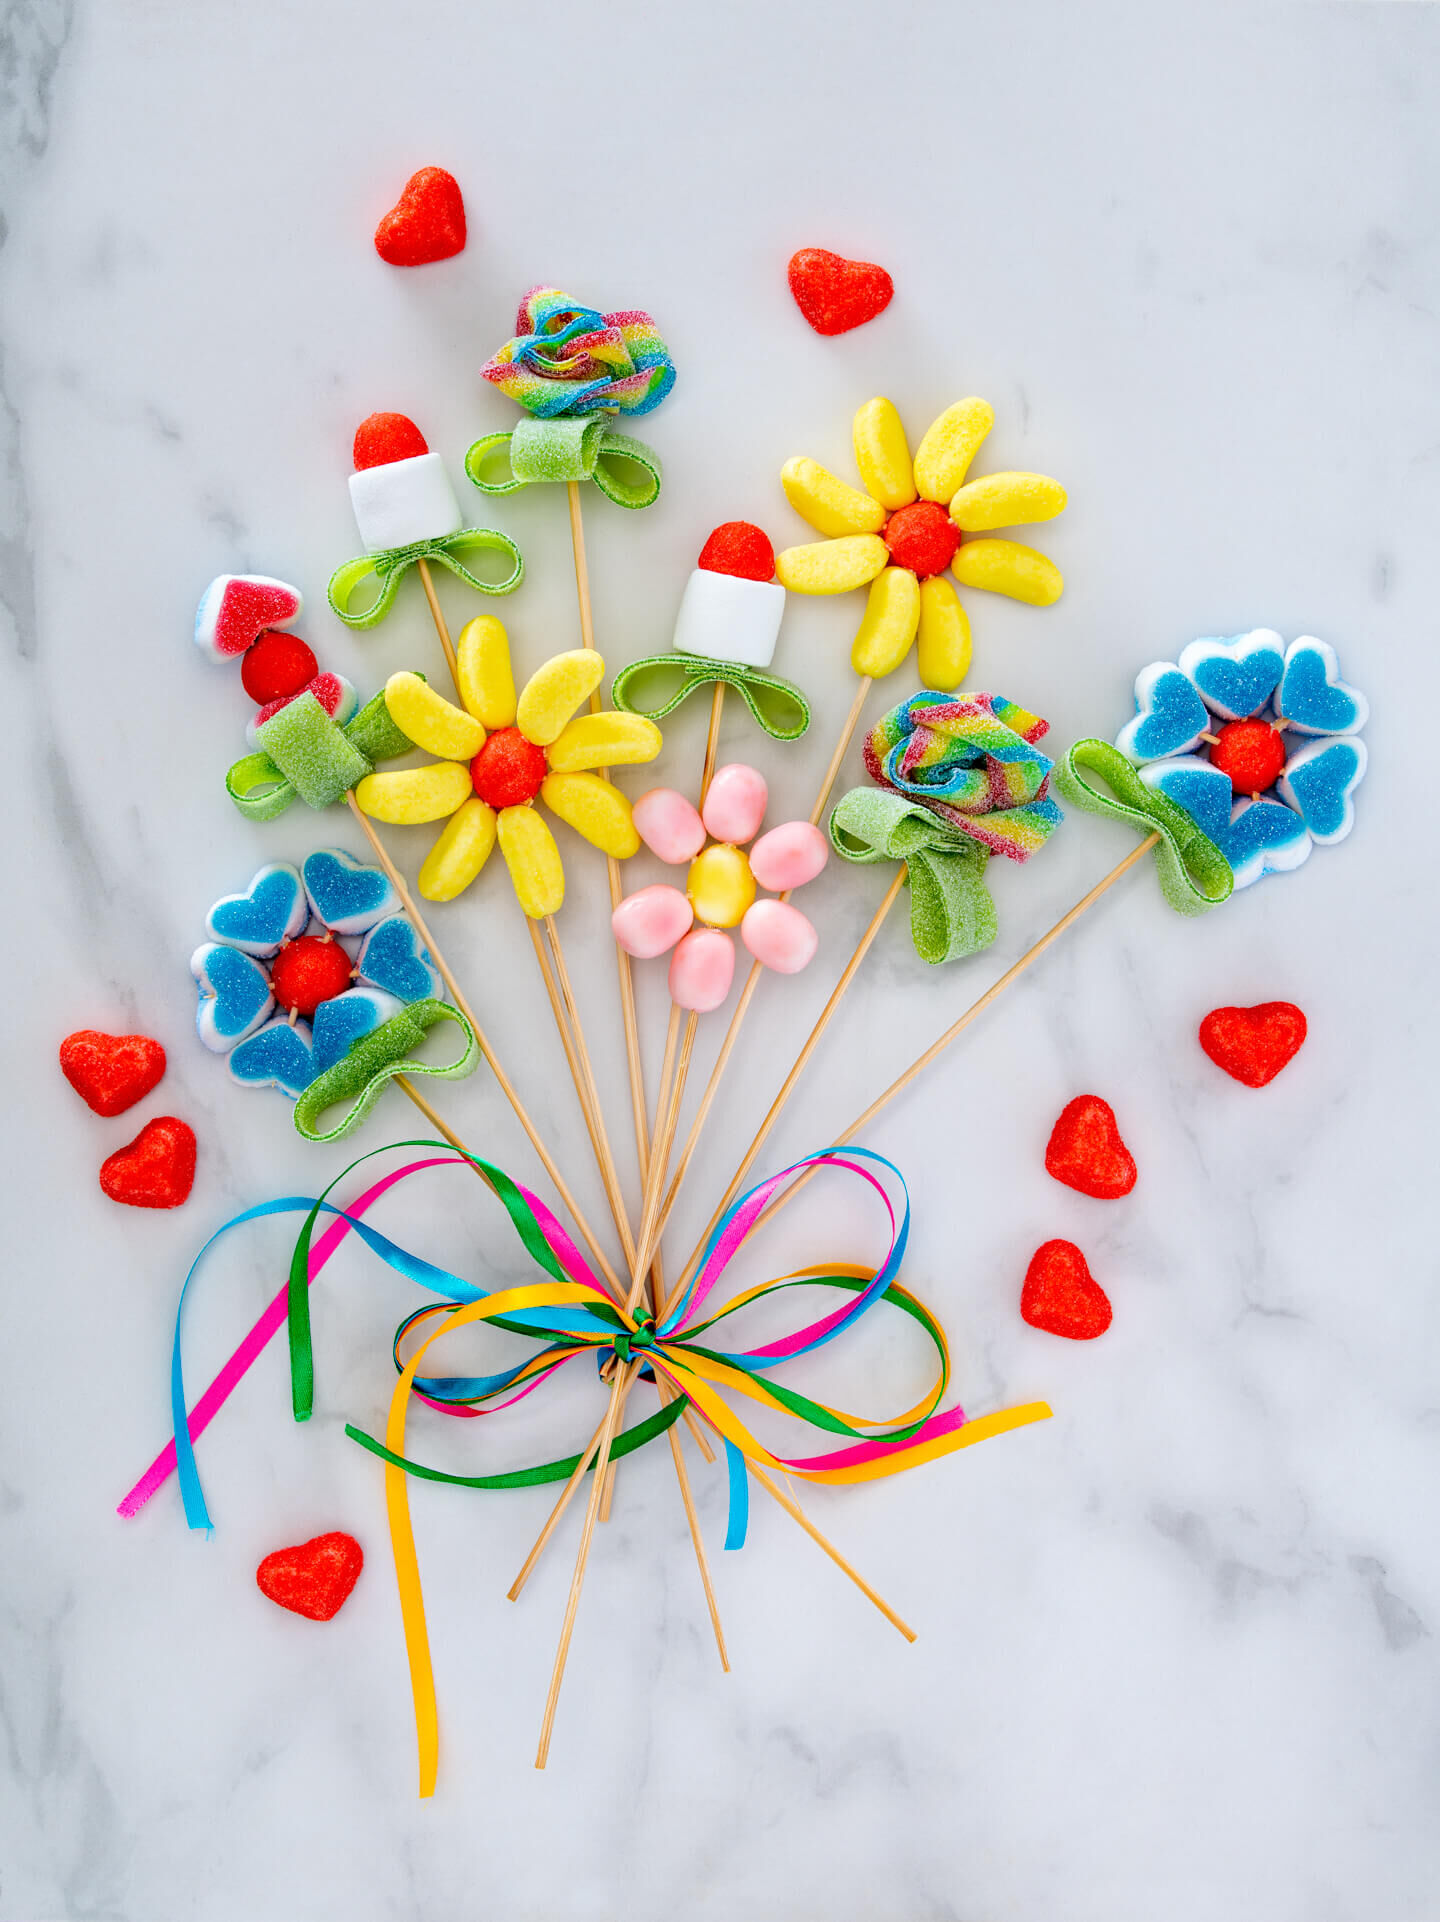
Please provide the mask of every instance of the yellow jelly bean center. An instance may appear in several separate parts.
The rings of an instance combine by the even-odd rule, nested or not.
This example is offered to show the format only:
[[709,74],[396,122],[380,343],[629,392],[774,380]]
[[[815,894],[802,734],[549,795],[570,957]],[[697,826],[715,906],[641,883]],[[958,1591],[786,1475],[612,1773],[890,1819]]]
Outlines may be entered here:
[[729,928],[738,924],[756,897],[756,884],[747,857],[743,851],[729,844],[710,844],[694,859],[688,872],[686,892],[698,920],[715,928]]

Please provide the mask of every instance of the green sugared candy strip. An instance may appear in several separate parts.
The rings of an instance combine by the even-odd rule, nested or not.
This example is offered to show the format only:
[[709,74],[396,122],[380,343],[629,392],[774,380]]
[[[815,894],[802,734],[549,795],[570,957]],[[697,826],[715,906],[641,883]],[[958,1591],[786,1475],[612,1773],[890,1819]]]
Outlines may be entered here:
[[[739,691],[757,724],[773,739],[787,741],[800,738],[810,726],[809,702],[799,688],[779,677],[742,663],[716,660],[673,650],[629,663],[613,678],[612,699],[615,708],[659,721],[677,709],[695,690],[723,683]],[[648,698],[656,704],[643,705]]]
[[637,510],[653,503],[662,488],[662,468],[658,455],[635,437],[609,431],[605,416],[593,415],[554,419],[524,418],[514,430],[488,434],[471,445],[465,463],[467,475],[482,492],[497,496],[513,494],[526,485],[592,480],[605,496],[620,506]]
[[[1233,870],[1221,850],[1171,798],[1145,784],[1130,761],[1112,744],[1092,737],[1076,742],[1056,765],[1053,781],[1063,795],[1082,810],[1123,821],[1145,834],[1157,832],[1162,836],[1155,851],[1162,894],[1173,909],[1195,916],[1227,901],[1234,888]],[[1112,792],[1105,794],[1085,778],[1085,771],[1098,776]]]
[[860,864],[892,859],[907,863],[911,902],[911,935],[917,954],[928,963],[938,964],[977,952],[995,940],[999,923],[984,877],[990,856],[983,846],[924,807],[895,792],[867,786],[848,792],[832,811],[829,824],[831,844],[844,859]]
[[[460,1080],[473,1072],[480,1058],[478,1042],[468,1020],[459,1010],[440,1000],[426,999],[411,1005],[352,1044],[346,1055],[301,1092],[294,1109],[296,1131],[307,1141],[327,1143],[345,1138],[358,1128],[393,1078],[402,1074]],[[455,1062],[434,1064],[412,1058],[428,1030],[442,1020],[456,1022],[465,1036],[466,1047]],[[317,1123],[327,1109],[342,1102],[350,1104],[339,1123],[325,1131]]]
[[[382,689],[356,713],[342,731],[349,742],[372,763],[397,757],[410,751],[415,744],[401,730],[390,715]],[[422,680],[427,677],[417,672],[416,678]]]
[[307,691],[288,703],[255,730],[256,743],[309,806],[319,809],[333,804],[373,770],[371,762],[343,735],[313,693]]
[[[382,689],[339,730],[311,693],[300,696],[256,730],[256,737],[269,752],[257,751],[235,763],[226,774],[226,789],[233,803],[248,819],[265,822],[282,814],[298,795],[317,808],[341,797],[356,780],[373,771],[374,763],[410,752],[414,745],[390,716]],[[275,722],[301,703],[309,704],[298,731],[301,751],[325,770],[325,776],[310,785],[326,798],[315,800],[296,777],[292,763],[297,751],[285,729],[270,734]],[[347,770],[351,778],[334,793],[328,791]]]

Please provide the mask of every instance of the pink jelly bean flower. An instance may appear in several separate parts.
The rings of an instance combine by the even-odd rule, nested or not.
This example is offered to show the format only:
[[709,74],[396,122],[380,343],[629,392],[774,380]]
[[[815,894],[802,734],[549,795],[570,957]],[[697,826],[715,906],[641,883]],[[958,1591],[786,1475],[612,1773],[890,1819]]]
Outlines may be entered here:
[[612,917],[615,940],[631,957],[649,959],[673,950],[667,982],[675,1004],[695,1013],[712,1011],[726,999],[734,975],[735,949],[725,930],[738,926],[743,943],[758,963],[782,974],[799,973],[813,958],[819,938],[806,916],[783,900],[756,897],[758,888],[784,895],[814,879],[824,868],[829,851],[825,836],[810,822],[789,820],[757,838],[768,800],[767,782],[754,768],[731,763],[716,771],[699,813],[686,797],[671,789],[652,789],[635,803],[632,817],[641,840],[662,860],[673,865],[689,864],[684,892],[668,884],[651,885],[621,900]]

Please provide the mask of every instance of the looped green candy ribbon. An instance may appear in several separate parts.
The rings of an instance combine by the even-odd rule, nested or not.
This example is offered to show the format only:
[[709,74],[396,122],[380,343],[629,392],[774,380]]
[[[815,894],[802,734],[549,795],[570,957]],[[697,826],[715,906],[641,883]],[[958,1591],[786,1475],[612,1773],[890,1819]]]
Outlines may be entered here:
[[[672,713],[697,690],[720,682],[734,688],[741,696],[760,728],[778,742],[796,740],[808,730],[811,714],[808,700],[799,688],[781,678],[742,663],[712,659],[675,650],[629,663],[615,677],[611,688],[614,707],[658,721]],[[660,704],[645,706],[637,697],[642,685]],[[677,676],[679,685],[672,685],[671,677]]]
[[[630,509],[644,509],[658,498],[663,480],[659,455],[637,438],[611,430],[604,415],[582,415],[555,419],[524,418],[515,429],[486,434],[471,445],[465,459],[465,470],[472,483],[487,495],[506,496],[532,484],[590,480],[615,504]],[[508,454],[509,475],[489,479],[485,470]]]
[[[1076,742],[1055,767],[1054,781],[1066,798],[1082,810],[1124,821],[1145,834],[1159,832],[1156,859],[1162,893],[1172,909],[1195,916],[1227,901],[1234,888],[1234,872],[1222,851],[1172,799],[1144,782],[1131,762],[1115,746],[1094,737]],[[1086,772],[1097,775],[1111,791],[1108,795],[1085,778]]]
[[[352,1044],[346,1055],[309,1084],[297,1098],[294,1113],[296,1131],[308,1142],[327,1143],[343,1139],[358,1128],[393,1078],[403,1074],[454,1080],[468,1077],[478,1065],[480,1050],[475,1032],[463,1012],[445,1002],[428,998],[412,1004]],[[466,1043],[460,1056],[450,1063],[434,1063],[412,1058],[429,1030],[444,1020],[460,1027]],[[339,1122],[327,1130],[319,1129],[320,1118],[331,1106],[345,1101],[350,1104]]]
[[[351,628],[367,629],[377,624],[389,611],[405,571],[422,559],[442,564],[475,591],[488,596],[505,596],[517,590],[524,576],[524,561],[516,544],[497,529],[463,528],[453,533],[361,556],[342,564],[331,577],[327,591],[330,606],[339,619]],[[497,552],[510,557],[511,571],[500,583],[481,580],[458,556],[474,552]],[[377,587],[375,598],[359,612],[351,609],[352,596],[372,577]]]
[[996,911],[984,879],[990,856],[984,847],[925,807],[891,790],[867,787],[850,790],[833,809],[829,824],[831,844],[844,859],[860,864],[889,860],[906,862],[911,900],[911,935],[917,954],[927,963],[938,964],[979,951],[994,941],[999,927]]
[[336,725],[312,693],[302,694],[255,730],[259,749],[233,764],[226,774],[226,790],[233,803],[247,819],[264,822],[279,816],[298,797],[316,809],[333,804],[375,768],[373,763],[409,752],[414,745],[390,717],[382,689],[342,728]]

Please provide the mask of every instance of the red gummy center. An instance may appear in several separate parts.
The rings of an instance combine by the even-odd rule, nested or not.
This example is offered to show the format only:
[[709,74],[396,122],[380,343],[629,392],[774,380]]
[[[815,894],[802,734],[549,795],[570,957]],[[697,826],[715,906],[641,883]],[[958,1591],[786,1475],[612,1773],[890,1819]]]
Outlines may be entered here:
[[497,809],[524,804],[533,800],[538,793],[547,773],[547,762],[543,749],[528,741],[518,728],[511,726],[492,732],[471,762],[470,770],[473,787],[477,795],[490,806]]
[[944,509],[938,503],[922,500],[901,508],[891,515],[883,531],[883,537],[894,563],[913,572],[922,579],[938,574],[948,566],[960,543],[960,533]]
[[318,673],[317,658],[309,646],[298,636],[276,630],[264,631],[242,657],[241,678],[246,692],[259,706],[300,693]]
[[1233,721],[1223,727],[1211,749],[1211,763],[1228,776],[1235,792],[1246,794],[1262,792],[1272,787],[1284,769],[1286,760],[1285,746],[1280,732],[1266,720]]
[[774,546],[761,528],[745,521],[733,521],[716,527],[703,546],[697,565],[702,570],[769,583],[775,573]]
[[377,412],[366,418],[356,430],[353,445],[353,464],[356,471],[423,456],[430,451],[423,435],[413,421],[399,413]]
[[350,988],[352,963],[348,954],[338,942],[311,936],[303,936],[284,947],[272,961],[270,972],[272,990],[279,1006],[307,1018],[312,1017],[321,1003]]

